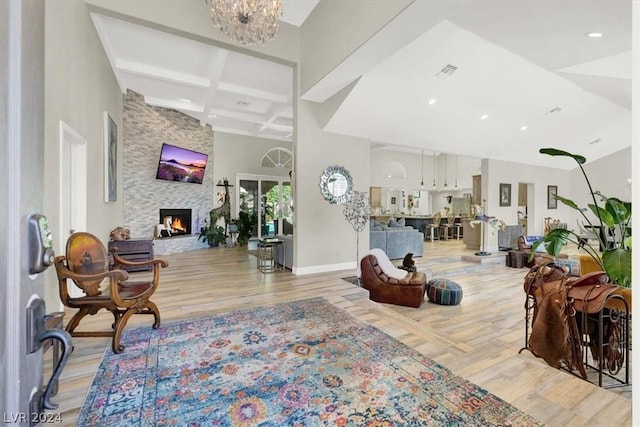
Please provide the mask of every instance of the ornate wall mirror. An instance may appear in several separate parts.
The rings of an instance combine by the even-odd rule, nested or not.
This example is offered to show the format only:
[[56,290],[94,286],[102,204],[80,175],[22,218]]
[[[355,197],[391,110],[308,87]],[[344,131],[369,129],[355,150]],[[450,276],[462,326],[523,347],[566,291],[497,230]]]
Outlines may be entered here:
[[347,201],[351,196],[353,185],[351,175],[344,167],[333,165],[326,168],[323,172],[320,179],[320,190],[324,198],[332,204],[341,204]]

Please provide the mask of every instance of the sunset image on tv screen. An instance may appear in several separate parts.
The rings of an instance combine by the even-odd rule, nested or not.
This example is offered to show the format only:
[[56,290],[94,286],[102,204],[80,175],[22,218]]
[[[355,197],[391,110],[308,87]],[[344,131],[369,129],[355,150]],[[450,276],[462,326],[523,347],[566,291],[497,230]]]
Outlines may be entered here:
[[162,147],[161,154],[156,177],[158,179],[173,181],[202,184],[208,158],[207,154],[202,153],[182,148],[165,143]]

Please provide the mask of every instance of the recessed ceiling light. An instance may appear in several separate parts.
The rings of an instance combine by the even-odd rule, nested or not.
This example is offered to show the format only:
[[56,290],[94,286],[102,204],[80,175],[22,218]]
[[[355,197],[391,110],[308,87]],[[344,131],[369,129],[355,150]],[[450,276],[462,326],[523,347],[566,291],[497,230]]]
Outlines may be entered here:
[[586,35],[591,38],[599,38],[603,37],[603,33],[597,32],[590,32],[586,34]]
[[489,116],[486,114],[485,114],[481,116],[481,120],[486,120]]
[[436,99],[433,99],[433,98],[429,100],[428,103],[430,105],[432,105],[436,103]]
[[217,118],[217,115],[215,114],[209,114],[208,117],[211,118]]
[[388,174],[388,178],[391,178],[393,176],[389,175]]
[[191,103],[191,101],[189,99],[185,98],[179,98],[179,101],[186,103]]
[[524,125],[520,127],[521,132],[522,131],[525,131],[529,128],[525,125]]

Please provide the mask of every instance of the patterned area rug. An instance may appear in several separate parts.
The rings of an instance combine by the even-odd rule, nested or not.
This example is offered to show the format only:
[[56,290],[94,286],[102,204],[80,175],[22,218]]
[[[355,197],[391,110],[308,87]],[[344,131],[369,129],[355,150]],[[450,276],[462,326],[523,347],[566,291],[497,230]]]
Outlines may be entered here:
[[127,346],[123,354],[114,354],[107,349],[77,420],[77,425],[142,426],[174,425],[265,426],[464,426],[536,426],[537,421],[494,395],[454,374],[372,326],[366,324],[321,298],[315,298],[268,307],[239,311],[212,317],[165,324],[156,331],[149,327],[126,330],[122,342]]

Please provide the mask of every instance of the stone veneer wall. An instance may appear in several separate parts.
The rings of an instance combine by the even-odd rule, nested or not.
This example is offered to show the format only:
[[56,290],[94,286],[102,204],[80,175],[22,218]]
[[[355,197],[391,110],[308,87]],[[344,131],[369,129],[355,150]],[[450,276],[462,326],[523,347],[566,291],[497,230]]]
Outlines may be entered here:
[[[143,96],[132,91],[128,91],[124,98],[123,127],[123,226],[130,229],[132,237],[152,237],[155,225],[159,222],[159,208],[174,209],[192,208],[192,231],[196,234],[213,206],[214,191],[213,156],[213,144],[214,134],[210,126],[202,127],[199,121],[178,111],[151,106],[145,103]],[[155,179],[162,143],[167,143],[191,150],[205,153],[209,156],[203,183],[199,184],[165,181]],[[197,241],[197,234],[154,241],[154,250],[155,254],[167,254],[205,247],[206,243]]]

